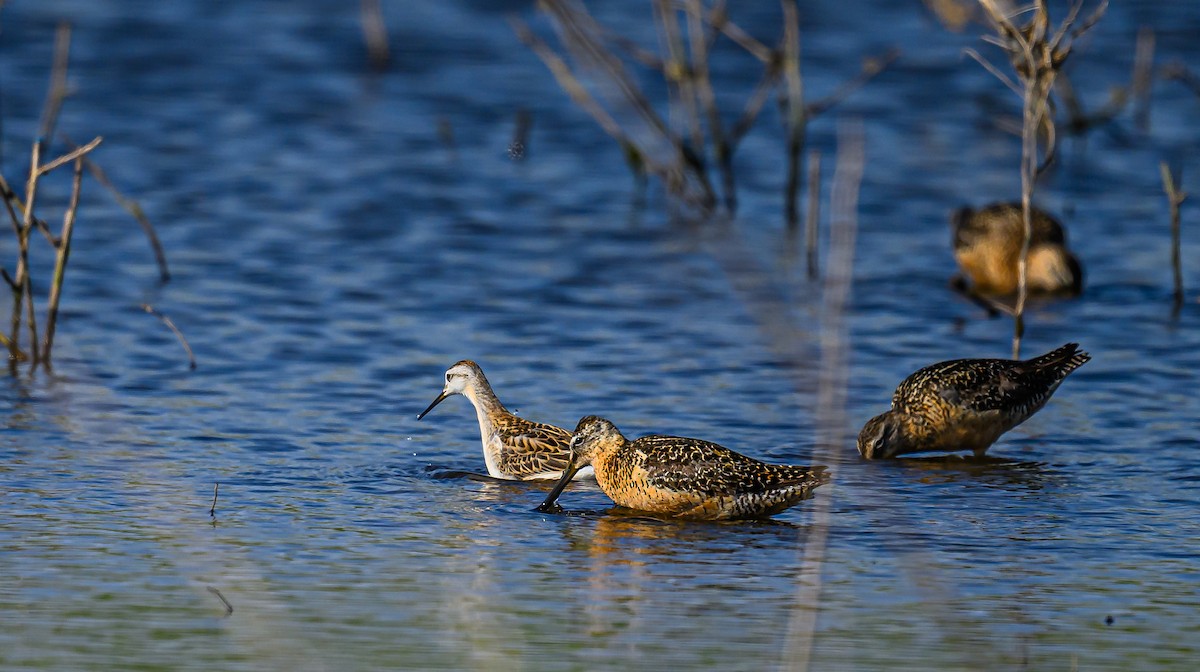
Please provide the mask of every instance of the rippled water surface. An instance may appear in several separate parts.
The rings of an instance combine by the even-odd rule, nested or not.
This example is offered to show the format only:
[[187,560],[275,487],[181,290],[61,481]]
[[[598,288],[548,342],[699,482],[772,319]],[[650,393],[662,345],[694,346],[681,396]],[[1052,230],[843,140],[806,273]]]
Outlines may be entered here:
[[[882,464],[860,462],[851,438],[908,372],[944,358],[1006,355],[1011,328],[951,294],[947,215],[955,206],[1016,197],[1019,142],[993,122],[1017,108],[1001,85],[961,53],[980,32],[948,33],[918,2],[803,3],[806,90],[817,98],[856,72],[861,56],[898,45],[904,54],[891,69],[810,127],[810,145],[823,152],[828,195],[839,119],[861,119],[866,149],[852,292],[841,332],[781,225],[782,135],[773,103],[736,155],[742,199],[736,222],[696,224],[674,221],[654,187],[640,203],[617,149],[559,90],[543,66],[513,36],[507,17],[537,18],[525,2],[384,2],[394,64],[376,75],[365,64],[357,2],[189,3],[66,1],[6,4],[0,14],[0,82],[4,176],[20,186],[40,113],[58,20],[74,22],[69,98],[59,128],[76,141],[105,136],[95,158],[155,221],[175,277],[163,286],[138,226],[92,181],[86,181],[51,374],[21,367],[0,386],[0,667],[7,669],[770,669],[892,669],[1187,670],[1200,658],[1200,471],[1196,371],[1200,366],[1200,307],[1194,298],[1171,320],[1168,227],[1157,162],[1182,160],[1185,189],[1195,187],[1198,97],[1177,83],[1156,81],[1148,134],[1127,113],[1084,138],[1069,138],[1039,200],[1062,216],[1089,274],[1083,299],[1033,307],[1026,353],[1078,340],[1095,358],[1069,379],[1044,411],[1000,440],[984,463],[918,459]],[[766,460],[829,463],[836,481],[770,523],[680,524],[615,513],[592,482],[571,487],[561,501],[575,516],[534,513],[547,486],[467,476],[485,471],[469,403],[453,398],[417,424],[452,362],[479,360],[503,401],[527,417],[571,427],[582,414],[605,414],[632,436],[655,432],[705,437]],[[1089,110],[1128,80],[1137,28],[1155,28],[1158,60],[1200,65],[1200,4],[1117,1],[1071,62],[1071,76]],[[656,43],[646,2],[603,3],[600,19],[647,46]],[[757,66],[736,57],[714,63],[732,111],[756,84]],[[150,301],[184,330],[200,363],[192,372],[172,334],[137,305]],[[775,5],[733,17],[769,43],[777,38]],[[1185,204],[1185,284],[1200,287],[1199,245]],[[532,115],[526,160],[513,162],[507,150],[521,108]],[[44,217],[53,221],[70,188],[63,176],[44,185]],[[35,241],[35,274],[49,269],[44,241]],[[0,242],[6,268],[17,256],[10,236]]]

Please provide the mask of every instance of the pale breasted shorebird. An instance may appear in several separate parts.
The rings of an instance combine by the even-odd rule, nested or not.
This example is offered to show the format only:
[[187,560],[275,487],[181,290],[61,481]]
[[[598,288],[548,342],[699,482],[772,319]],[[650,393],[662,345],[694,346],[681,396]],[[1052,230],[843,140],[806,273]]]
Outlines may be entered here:
[[1023,422],[1043,407],[1067,375],[1090,359],[1090,355],[1078,350],[1078,344],[1070,343],[1041,356],[1024,361],[997,359],[963,359],[947,361],[918,370],[903,381],[893,394],[891,410],[874,417],[865,424],[858,437],[857,448],[866,459],[892,458],[902,454],[932,451],[945,452],[972,451],[978,458],[1004,433]]
[[603,492],[619,506],[678,518],[716,520],[767,517],[778,513],[811,496],[812,489],[828,480],[824,467],[814,467],[767,464],[710,442],[689,438],[665,436],[645,436],[630,443],[610,421],[594,416],[587,416],[580,420],[571,441],[571,461],[563,476],[538,509],[542,511],[557,511],[555,503],[574,470],[590,464],[594,469],[597,483]]
[[560,477],[569,460],[571,432],[552,425],[534,422],[514,415],[504,407],[492,390],[480,367],[472,360],[461,360],[446,371],[444,391],[417,417],[418,421],[445,399],[456,394],[464,395],[475,408],[479,424],[484,457],[488,472],[494,478],[512,480],[555,479]]
[[[977,211],[965,206],[953,214],[952,220],[954,255],[971,291],[981,295],[1006,296],[1018,293],[1018,263],[1024,240],[1024,227],[1021,203],[994,203]],[[1082,291],[1083,271],[1078,259],[1068,250],[1062,225],[1045,211],[1034,207],[1031,211],[1032,236],[1027,261],[1027,291],[1033,295],[1077,295]]]

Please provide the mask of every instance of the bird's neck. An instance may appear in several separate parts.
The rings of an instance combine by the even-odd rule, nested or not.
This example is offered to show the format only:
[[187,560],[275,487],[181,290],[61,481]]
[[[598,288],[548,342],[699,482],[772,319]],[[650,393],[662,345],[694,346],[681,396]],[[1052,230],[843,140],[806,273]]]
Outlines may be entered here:
[[504,414],[509,413],[488,385],[484,384],[467,387],[462,393],[472,404],[476,411],[481,433],[481,437],[486,450],[490,437],[496,431],[493,419],[497,414]]

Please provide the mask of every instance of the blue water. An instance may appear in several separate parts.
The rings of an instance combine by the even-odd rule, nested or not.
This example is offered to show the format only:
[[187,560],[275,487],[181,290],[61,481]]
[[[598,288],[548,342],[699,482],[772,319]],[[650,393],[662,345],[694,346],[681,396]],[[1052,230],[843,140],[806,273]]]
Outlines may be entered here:
[[[204,3],[81,1],[7,3],[0,13],[0,158],[9,184],[22,185],[49,75],[55,24],[73,22],[69,97],[58,128],[76,142],[105,137],[94,158],[156,223],[174,278],[159,284],[154,258],[137,225],[94,180],[85,180],[51,373],[22,366],[0,386],[0,667],[7,669],[802,669],[1191,669],[1198,654],[1200,403],[1193,390],[1200,361],[1200,311],[1194,288],[1179,318],[1171,318],[1168,215],[1157,163],[1182,160],[1185,191],[1195,187],[1198,97],[1174,81],[1155,81],[1149,132],[1138,131],[1129,112],[1085,137],[1063,139],[1061,162],[1039,187],[1041,204],[1061,215],[1088,273],[1083,299],[1034,306],[1024,351],[1032,354],[1075,340],[1093,355],[1039,415],[1001,439],[983,465],[942,460],[861,463],[852,438],[908,372],[945,358],[1007,355],[1012,327],[950,294],[949,211],[1018,195],[1019,142],[994,122],[1017,111],[1015,98],[961,51],[979,44],[979,26],[951,34],[917,3],[864,2],[803,7],[806,91],[818,98],[857,71],[861,56],[899,46],[904,55],[889,71],[810,126],[809,146],[822,151],[826,215],[840,121],[862,120],[866,154],[850,302],[840,321],[788,242],[781,216],[782,134],[774,102],[737,152],[740,205],[735,221],[698,223],[674,219],[656,186],[640,198],[615,146],[562,92],[506,24],[513,12],[551,36],[527,3],[384,3],[394,62],[373,74],[364,55],[357,2]],[[572,428],[582,414],[604,414],[631,436],[655,432],[702,437],[771,461],[828,464],[836,480],[769,524],[678,524],[617,514],[593,484],[573,485],[560,500],[573,516],[535,514],[547,486],[463,477],[484,472],[476,424],[466,401],[452,398],[417,424],[451,363],[477,359],[506,404],[527,417]],[[1138,26],[1156,30],[1158,64],[1179,60],[1199,70],[1200,7],[1187,3],[1117,2],[1071,58],[1070,76],[1089,110],[1103,106],[1111,87],[1127,83]],[[649,7],[626,0],[605,4],[598,18],[644,45],[656,44]],[[757,82],[757,66],[727,50],[713,64],[732,111]],[[38,211],[56,227],[70,186],[65,173],[45,182]],[[1185,285],[1200,287],[1200,249],[1184,208]],[[200,365],[193,372],[172,333],[138,306],[150,302],[185,332]],[[733,16],[768,43],[777,35],[775,7]],[[525,161],[512,161],[508,151],[520,109],[532,114]],[[34,241],[35,280],[48,277],[49,250]],[[16,264],[13,239],[0,237],[0,264]]]

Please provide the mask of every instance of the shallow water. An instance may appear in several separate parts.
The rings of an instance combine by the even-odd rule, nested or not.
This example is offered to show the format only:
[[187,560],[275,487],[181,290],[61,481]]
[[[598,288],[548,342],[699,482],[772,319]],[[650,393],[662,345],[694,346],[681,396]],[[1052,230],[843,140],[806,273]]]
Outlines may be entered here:
[[[819,414],[822,375],[840,373],[819,338],[835,325],[787,244],[779,216],[782,152],[774,109],[738,151],[741,206],[735,223],[697,227],[670,221],[655,189],[640,206],[616,148],[561,93],[504,22],[511,11],[533,19],[525,3],[391,3],[386,9],[395,63],[384,75],[365,68],[356,3],[159,3],[86,1],[6,4],[0,43],[4,175],[19,185],[45,90],[56,21],[73,20],[72,86],[59,128],[77,141],[103,134],[96,158],[157,224],[175,278],[159,286],[150,249],[132,221],[93,181],[86,183],[51,374],[24,371],[4,380],[0,462],[0,666],[9,669],[595,669],[671,667],[754,670],[812,662],[811,669],[1189,669],[1196,658],[1200,471],[1195,372],[1200,366],[1200,305],[1170,319],[1167,218],[1156,164],[1195,153],[1197,97],[1173,82],[1156,82],[1149,135],[1137,132],[1128,115],[1082,139],[1069,139],[1040,200],[1063,218],[1088,272],[1085,298],[1034,307],[1026,353],[1078,340],[1095,358],[1067,381],[1044,411],[1000,440],[983,464],[943,459],[862,464],[851,439],[907,373],[942,358],[1007,355],[1011,326],[950,295],[947,215],[955,206],[1015,197],[1018,141],[992,125],[995,105],[1012,105],[1001,86],[961,53],[976,33],[950,34],[913,2],[805,8],[806,84],[816,97],[855,72],[861,55],[899,45],[903,59],[809,130],[831,176],[838,118],[862,118],[867,154],[845,346],[846,409]],[[451,398],[418,424],[414,416],[439,392],[443,369],[464,356],[479,360],[503,401],[526,416],[570,427],[582,414],[605,414],[632,436],[654,432],[700,436],[770,461],[827,462],[837,477],[817,497],[765,524],[676,524],[614,512],[593,484],[573,485],[560,501],[574,516],[534,513],[548,486],[463,476],[483,471],[476,424],[465,400]],[[1155,28],[1159,60],[1199,64],[1200,7],[1189,3],[1116,2],[1073,60],[1072,78],[1091,109],[1128,78],[1137,27]],[[600,18],[646,44],[654,44],[649,10],[633,0],[606,4]],[[184,329],[200,363],[193,373],[172,334],[137,306],[149,300]],[[525,162],[510,161],[507,149],[521,107],[534,118]],[[734,90],[754,86],[745,61],[715,63]],[[756,35],[774,36],[774,7],[740,18]],[[1186,285],[1199,286],[1197,238],[1185,232]],[[68,183],[49,182],[43,203],[62,203]],[[1184,161],[1185,190],[1196,171]]]

